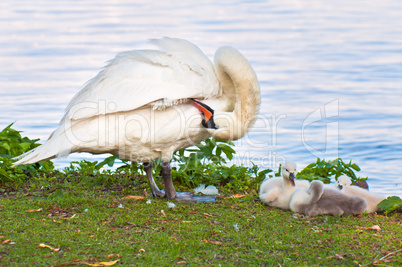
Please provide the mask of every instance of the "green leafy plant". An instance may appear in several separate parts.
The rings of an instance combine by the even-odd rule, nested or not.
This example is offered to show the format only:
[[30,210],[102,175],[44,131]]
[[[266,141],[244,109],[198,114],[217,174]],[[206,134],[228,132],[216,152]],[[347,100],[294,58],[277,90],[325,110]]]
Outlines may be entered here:
[[195,161],[199,160],[201,163],[212,162],[220,165],[226,163],[226,159],[223,157],[222,152],[227,158],[227,159],[231,160],[236,152],[232,147],[234,146],[233,142],[220,140],[213,137],[200,142],[192,147],[179,150],[174,153],[173,158],[173,162],[183,163],[187,163],[190,161],[189,165],[193,164],[191,161]]
[[214,163],[202,164],[199,163],[196,167],[187,166],[183,169],[175,167],[172,168],[172,177],[174,181],[189,188],[193,188],[199,184],[214,185],[219,186],[227,191],[242,191],[257,190],[260,183],[264,180],[267,173],[272,171],[268,169],[260,171],[256,165],[249,167],[233,165],[232,166],[220,165]]
[[256,189],[261,182],[265,179],[267,173],[273,171],[269,169],[260,171],[257,165],[253,164],[253,167],[249,167],[233,165],[229,167],[225,165],[227,161],[232,159],[236,152],[233,148],[233,142],[220,140],[213,137],[201,142],[193,147],[183,149],[175,152],[172,160],[173,164],[179,165],[172,168],[172,177],[175,182],[186,186],[192,188],[200,184],[213,185],[218,185],[229,191],[239,191],[252,189]]
[[308,165],[301,171],[297,175],[297,179],[303,179],[311,181],[314,180],[320,180],[324,183],[330,183],[333,176],[336,182],[339,176],[345,175],[351,178],[352,182],[358,182],[362,180],[366,180],[368,177],[362,178],[357,177],[354,171],[360,171],[360,167],[356,164],[351,162],[346,163],[340,158],[332,160],[328,160],[317,158],[316,162]]
[[17,186],[23,182],[26,178],[50,172],[54,169],[53,163],[50,161],[45,161],[38,163],[26,165],[13,166],[14,159],[13,158],[22,154],[40,145],[36,142],[40,139],[34,139],[32,140],[27,137],[21,137],[21,132],[11,128],[13,123],[3,129],[0,133],[0,185],[10,183]]
[[383,209],[385,212],[386,213],[394,212],[394,211],[398,212],[402,212],[402,200],[400,197],[396,196],[391,196],[386,199],[385,199],[378,204],[378,207]]
[[[258,187],[267,175],[271,176],[280,176],[280,166],[277,173],[273,173],[271,169],[260,170],[256,164],[251,167],[233,165],[227,166],[228,161],[235,155],[234,144],[229,141],[224,141],[214,138],[210,138],[191,147],[179,150],[174,153],[172,161],[172,177],[176,185],[185,191],[201,184],[220,186],[222,190],[231,192],[252,190],[257,191]],[[28,165],[12,166],[13,158],[38,146],[37,139],[32,140],[26,137],[22,137],[19,131],[12,129],[12,123],[0,132],[0,184],[16,187],[31,177],[37,177],[41,175],[60,177],[60,175],[56,175],[52,162],[48,161]],[[70,181],[110,185],[122,179],[137,179],[136,181],[147,180],[142,177],[145,173],[142,164],[118,159],[113,155],[99,162],[93,162],[85,160],[71,162],[69,166],[64,168],[63,172]],[[336,180],[341,175],[347,175],[355,182],[366,179],[357,177],[354,171],[360,171],[359,167],[350,161],[346,163],[340,158],[328,161],[319,159],[315,163],[310,164],[296,175],[300,179],[314,180],[318,179],[328,184],[333,176]],[[153,170],[156,181],[161,183],[160,170],[160,158],[153,162]],[[106,170],[105,166],[114,167],[116,163],[120,165],[112,170]]]

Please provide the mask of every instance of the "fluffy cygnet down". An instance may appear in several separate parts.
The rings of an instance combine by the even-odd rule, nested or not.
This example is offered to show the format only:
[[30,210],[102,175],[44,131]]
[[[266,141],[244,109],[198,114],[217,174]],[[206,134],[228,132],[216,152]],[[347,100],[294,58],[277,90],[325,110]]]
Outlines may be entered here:
[[364,212],[367,206],[365,201],[363,198],[356,196],[351,196],[341,193],[340,191],[327,188],[321,181],[315,180],[310,183],[310,187],[308,189],[302,188],[297,188],[292,195],[289,206],[292,211],[311,216],[326,214],[336,215],[340,216],[342,215],[359,214]]
[[259,196],[262,202],[274,207],[278,207],[284,209],[289,209],[289,203],[291,196],[294,191],[296,187],[301,187],[308,188],[310,183],[306,180],[296,180],[295,174],[296,168],[296,164],[292,162],[286,162],[282,167],[282,177],[277,177],[265,180],[261,185],[260,188]]
[[349,177],[345,176],[341,176],[340,178],[339,176],[337,183],[338,183],[338,187],[342,193],[352,196],[357,196],[362,197],[365,201],[367,205],[366,212],[371,213],[377,211],[378,209],[377,205],[383,200],[385,199],[385,197],[381,195],[370,192],[367,190],[357,186],[353,185],[351,185],[351,180]]

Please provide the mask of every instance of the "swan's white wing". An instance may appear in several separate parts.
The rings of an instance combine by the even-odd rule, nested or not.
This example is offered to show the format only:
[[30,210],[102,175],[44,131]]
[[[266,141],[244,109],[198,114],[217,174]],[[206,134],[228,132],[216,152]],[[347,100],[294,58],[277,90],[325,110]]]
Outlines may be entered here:
[[198,47],[187,41],[165,37],[151,42],[159,46],[160,50],[143,50],[123,52],[119,54],[105,66],[101,72],[87,83],[85,87],[74,97],[66,109],[66,116],[70,119],[79,119],[104,114],[133,110],[151,103],[155,108],[162,109],[180,102],[181,100],[191,98],[199,98],[204,99],[221,96],[221,89],[211,62]]

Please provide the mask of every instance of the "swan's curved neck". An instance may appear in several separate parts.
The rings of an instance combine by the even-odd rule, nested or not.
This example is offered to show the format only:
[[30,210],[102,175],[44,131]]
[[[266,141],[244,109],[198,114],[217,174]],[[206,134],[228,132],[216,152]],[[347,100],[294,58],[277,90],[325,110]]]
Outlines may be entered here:
[[229,47],[222,47],[216,52],[214,61],[216,74],[222,86],[222,93],[233,103],[234,107],[233,111],[222,115],[220,119],[217,114],[215,121],[220,126],[219,120],[229,120],[225,123],[224,121],[222,124],[228,126],[211,133],[215,137],[225,140],[235,140],[244,136],[252,126],[257,118],[260,102],[260,89],[256,75],[248,61],[236,49]]

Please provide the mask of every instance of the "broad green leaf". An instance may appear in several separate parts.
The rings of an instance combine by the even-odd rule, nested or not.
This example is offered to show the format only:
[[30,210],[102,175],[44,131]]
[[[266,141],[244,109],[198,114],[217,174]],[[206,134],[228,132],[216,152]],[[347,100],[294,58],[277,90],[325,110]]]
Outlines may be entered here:
[[25,142],[23,143],[21,143],[19,144],[22,149],[22,152],[26,152],[29,148],[31,145],[31,143]]
[[4,142],[5,143],[0,143],[0,147],[6,150],[6,151],[10,151],[11,148],[9,144]]
[[360,171],[361,170],[359,166],[355,163],[353,163],[350,167],[356,171]]
[[385,212],[387,213],[392,212],[396,210],[402,210],[402,199],[397,196],[391,196],[386,199],[382,201],[378,204],[378,207],[384,209]]

